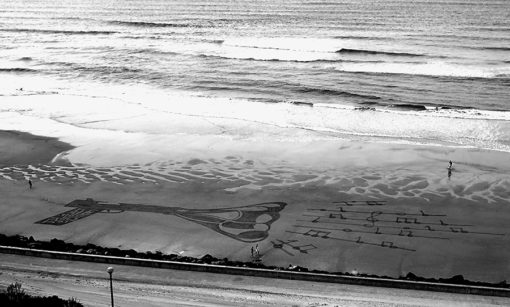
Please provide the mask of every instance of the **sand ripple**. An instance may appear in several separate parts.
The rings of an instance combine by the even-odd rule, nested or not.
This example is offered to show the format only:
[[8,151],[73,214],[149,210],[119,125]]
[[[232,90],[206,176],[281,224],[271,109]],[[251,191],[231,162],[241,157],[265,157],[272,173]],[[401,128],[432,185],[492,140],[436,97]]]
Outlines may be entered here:
[[68,166],[50,165],[22,165],[0,168],[0,178],[8,180],[28,180],[49,182],[60,184],[103,182],[123,185],[124,184],[142,183],[157,184],[168,183],[179,184],[193,182],[201,184],[207,183],[231,194],[243,189],[259,190],[266,189],[299,188],[303,187],[312,188],[323,186],[335,189],[339,192],[387,198],[401,197],[406,198],[419,197],[431,201],[437,198],[450,197],[490,202],[506,202],[510,197],[510,179],[492,174],[473,176],[450,181],[443,175],[426,174],[418,175],[405,169],[379,170],[350,170],[324,169],[320,170],[303,168],[287,165],[283,162],[278,165],[269,165],[251,160],[245,160],[240,157],[229,156],[222,159],[191,159],[187,161],[161,161],[148,164],[111,167]]

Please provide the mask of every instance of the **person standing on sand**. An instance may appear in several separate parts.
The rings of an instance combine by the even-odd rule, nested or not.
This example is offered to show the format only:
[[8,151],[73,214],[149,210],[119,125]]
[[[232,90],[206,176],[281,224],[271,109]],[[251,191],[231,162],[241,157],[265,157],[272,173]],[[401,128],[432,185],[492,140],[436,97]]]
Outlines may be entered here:
[[449,169],[452,169],[452,164],[453,164],[451,160],[449,162]]
[[28,182],[30,190],[31,188],[32,190],[32,182],[29,178]]

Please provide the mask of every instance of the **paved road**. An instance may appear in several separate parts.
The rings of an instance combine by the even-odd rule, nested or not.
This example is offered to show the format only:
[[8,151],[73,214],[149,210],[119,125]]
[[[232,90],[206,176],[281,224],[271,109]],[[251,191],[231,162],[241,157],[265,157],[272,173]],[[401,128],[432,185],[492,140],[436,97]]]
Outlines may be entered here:
[[[115,266],[114,279],[115,306],[131,307],[146,306],[506,306],[510,305],[510,299],[506,298],[454,294],[348,285],[268,279],[264,278],[160,269],[120,266]],[[63,298],[74,297],[87,306],[110,306],[110,301],[106,265],[93,263],[58,260],[12,255],[0,254],[0,286],[4,287],[13,282],[21,282],[27,292],[43,295],[57,295]]]

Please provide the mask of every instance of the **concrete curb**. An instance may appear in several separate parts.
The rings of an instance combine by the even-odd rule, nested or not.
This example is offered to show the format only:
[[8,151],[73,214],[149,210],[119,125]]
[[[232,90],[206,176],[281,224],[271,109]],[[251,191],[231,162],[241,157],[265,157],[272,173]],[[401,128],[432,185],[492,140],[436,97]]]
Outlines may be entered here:
[[431,291],[491,296],[510,297],[510,289],[489,287],[449,284],[379,278],[351,276],[303,272],[237,267],[219,265],[188,263],[181,262],[118,257],[53,251],[25,248],[5,246],[0,246],[0,253],[22,255],[27,256],[66,260],[92,262],[157,268],[206,272],[223,274],[253,276],[259,277],[284,279],[348,284],[369,286]]

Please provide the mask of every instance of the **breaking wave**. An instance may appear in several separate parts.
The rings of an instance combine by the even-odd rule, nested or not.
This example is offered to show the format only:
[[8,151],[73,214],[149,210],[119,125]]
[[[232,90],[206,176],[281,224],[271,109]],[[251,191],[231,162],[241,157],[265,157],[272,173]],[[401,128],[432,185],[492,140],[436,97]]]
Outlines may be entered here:
[[435,62],[417,63],[397,63],[393,62],[373,63],[346,63],[334,68],[339,71],[361,73],[384,74],[416,75],[420,76],[441,77],[464,78],[479,78],[483,79],[504,78],[510,73],[510,66],[502,67],[491,67],[480,65],[466,65],[450,63],[445,61],[433,61]]
[[185,23],[166,23],[154,22],[132,21],[122,21],[114,20],[112,21],[108,21],[108,23],[113,25],[128,26],[132,27],[151,28],[188,28],[193,27],[198,28],[203,27],[202,25]]
[[302,93],[311,93],[323,95],[328,95],[344,97],[350,97],[367,99],[374,100],[378,100],[382,98],[374,95],[367,95],[349,92],[345,91],[328,89],[322,88],[318,88],[302,87],[298,89],[295,91]]
[[37,70],[27,68],[23,68],[15,67],[13,68],[0,68],[0,72],[17,72],[28,73],[37,72]]
[[370,55],[376,55],[395,56],[416,57],[422,57],[426,55],[409,53],[391,52],[370,50],[351,49],[343,48],[338,50],[337,49],[336,53],[343,54],[349,54]]
[[116,33],[118,32],[112,31],[90,31],[70,30],[66,30],[44,29],[38,29],[20,28],[17,28],[13,29],[0,29],[1,32],[6,32],[29,33],[42,33],[53,34],[84,35],[107,35]]
[[490,50],[505,51],[510,51],[510,47],[481,47],[484,49]]

